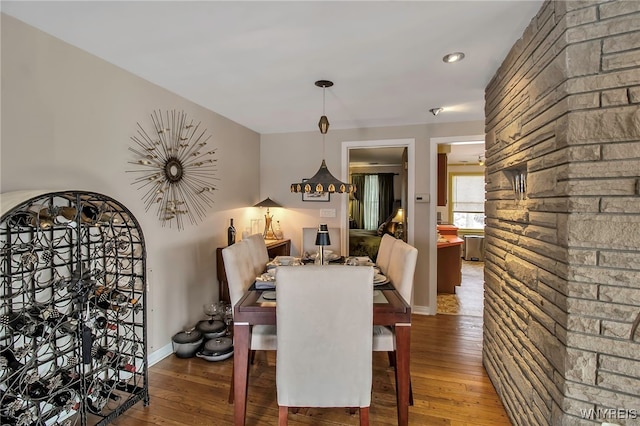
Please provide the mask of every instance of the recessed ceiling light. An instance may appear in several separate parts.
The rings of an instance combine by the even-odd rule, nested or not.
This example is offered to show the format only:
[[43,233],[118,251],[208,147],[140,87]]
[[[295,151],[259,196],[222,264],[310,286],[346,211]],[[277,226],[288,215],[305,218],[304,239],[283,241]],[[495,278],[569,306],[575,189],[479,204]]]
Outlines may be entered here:
[[439,108],[435,108],[429,109],[429,112],[436,116],[445,109],[441,108],[440,106]]
[[465,54],[461,52],[456,52],[445,55],[442,60],[446,63],[452,63],[460,61],[465,58]]

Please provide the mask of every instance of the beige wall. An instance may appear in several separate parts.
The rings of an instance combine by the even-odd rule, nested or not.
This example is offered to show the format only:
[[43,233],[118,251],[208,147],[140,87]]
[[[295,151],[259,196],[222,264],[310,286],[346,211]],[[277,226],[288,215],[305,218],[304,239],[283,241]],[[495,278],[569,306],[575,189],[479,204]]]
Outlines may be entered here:
[[[2,14],[2,108],[0,192],[27,189],[90,190],[111,196],[129,208],[140,222],[146,239],[149,275],[148,316],[150,353],[170,343],[173,334],[203,318],[202,306],[204,302],[218,300],[215,266],[215,247],[226,245],[226,229],[230,217],[242,222],[252,209],[243,208],[259,201],[259,135],[212,112],[16,20]],[[215,195],[215,205],[209,209],[205,220],[197,226],[187,224],[183,232],[162,227],[152,211],[145,212],[141,197],[143,193],[131,185],[132,175],[126,172],[133,157],[128,150],[138,122],[151,126],[150,115],[154,110],[174,110],[185,111],[213,136],[208,145],[217,148],[219,188]]]

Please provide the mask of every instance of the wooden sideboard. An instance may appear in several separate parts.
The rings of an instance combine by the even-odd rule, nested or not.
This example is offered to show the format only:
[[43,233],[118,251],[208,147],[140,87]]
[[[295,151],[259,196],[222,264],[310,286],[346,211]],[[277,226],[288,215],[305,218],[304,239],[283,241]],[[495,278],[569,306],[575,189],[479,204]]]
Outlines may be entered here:
[[[216,259],[217,277],[219,284],[219,299],[227,303],[230,303],[230,299],[227,279],[222,254],[223,247],[216,248]],[[286,256],[290,255],[291,249],[291,239],[283,239],[281,240],[265,240],[269,257],[271,259],[277,256]]]

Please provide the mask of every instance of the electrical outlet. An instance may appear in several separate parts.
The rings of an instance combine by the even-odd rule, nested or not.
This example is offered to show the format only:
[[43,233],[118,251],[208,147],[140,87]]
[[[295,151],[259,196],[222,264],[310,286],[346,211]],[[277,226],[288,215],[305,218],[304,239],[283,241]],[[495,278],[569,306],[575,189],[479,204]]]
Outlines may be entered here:
[[335,218],[336,216],[336,210],[334,209],[321,209],[320,212],[320,217],[331,218]]

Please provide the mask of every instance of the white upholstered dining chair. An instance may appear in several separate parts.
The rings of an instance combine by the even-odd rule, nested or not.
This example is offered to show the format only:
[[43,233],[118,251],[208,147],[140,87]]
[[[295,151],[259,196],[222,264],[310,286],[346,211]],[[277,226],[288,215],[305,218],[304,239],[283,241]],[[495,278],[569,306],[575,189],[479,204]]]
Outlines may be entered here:
[[[255,281],[256,275],[252,258],[252,254],[251,247],[248,240],[242,240],[223,249],[222,254],[227,277],[231,305],[235,306]],[[255,325],[251,330],[250,348],[252,351],[259,350],[276,350],[277,346],[276,342],[277,340],[276,326],[270,325]],[[233,376],[229,397],[229,402],[233,403]]]
[[[389,258],[388,270],[385,274],[406,302],[411,306],[414,283],[414,274],[417,261],[418,250],[414,247],[401,240],[396,239],[393,244]],[[396,369],[395,360],[395,354],[396,348],[395,335],[393,327],[383,326],[375,326],[373,338],[373,351],[387,351],[391,365]],[[410,404],[413,405],[412,389],[410,387]],[[397,391],[397,370],[396,372],[396,393]]]
[[302,267],[282,267],[277,271],[278,283],[276,289],[276,313],[278,332],[276,370],[277,394],[280,426],[287,424],[288,407],[358,407],[360,411],[360,425],[368,425],[372,385],[373,267],[348,267],[336,265],[321,266],[309,265]]
[[246,238],[246,240],[249,245],[251,257],[252,262],[254,270],[254,278],[264,272],[266,265],[269,261],[269,256],[267,247],[262,234],[257,233],[251,235]]
[[380,268],[382,274],[387,274],[392,250],[394,245],[397,240],[394,237],[387,233],[384,233],[381,239],[376,259],[376,263]]

